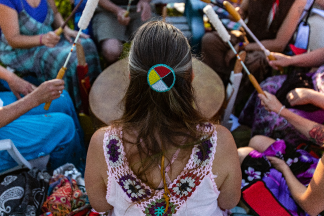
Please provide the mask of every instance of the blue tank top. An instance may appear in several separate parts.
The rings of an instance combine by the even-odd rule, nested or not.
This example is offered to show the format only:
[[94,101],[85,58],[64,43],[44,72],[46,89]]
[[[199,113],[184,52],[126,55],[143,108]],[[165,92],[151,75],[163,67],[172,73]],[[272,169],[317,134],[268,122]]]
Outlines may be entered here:
[[[39,22],[43,23],[46,17],[47,13],[47,1],[45,0],[41,0],[39,5],[35,8],[34,8],[28,4],[29,3],[25,0],[0,0],[0,4],[5,5],[17,11],[18,14],[24,9],[30,16]],[[1,28],[0,30],[0,36],[1,34]]]

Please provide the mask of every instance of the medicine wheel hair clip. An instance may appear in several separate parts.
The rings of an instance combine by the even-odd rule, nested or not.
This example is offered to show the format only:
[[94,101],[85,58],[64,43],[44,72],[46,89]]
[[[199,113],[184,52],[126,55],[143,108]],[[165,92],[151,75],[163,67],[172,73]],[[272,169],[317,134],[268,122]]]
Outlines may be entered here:
[[156,64],[149,69],[147,76],[147,81],[149,85],[154,91],[159,92],[166,92],[168,91],[174,86],[176,78],[175,74],[173,69],[167,65],[163,64]]

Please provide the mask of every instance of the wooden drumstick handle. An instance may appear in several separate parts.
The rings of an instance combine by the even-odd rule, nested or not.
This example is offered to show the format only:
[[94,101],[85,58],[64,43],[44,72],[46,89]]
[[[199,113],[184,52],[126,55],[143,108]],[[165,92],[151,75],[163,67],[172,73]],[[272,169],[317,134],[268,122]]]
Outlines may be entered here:
[[[62,67],[59,71],[57,75],[56,79],[62,79],[64,75],[67,68],[66,67]],[[51,104],[51,102],[46,102],[48,103],[45,103],[44,109],[47,110],[48,110]]]
[[164,23],[166,21],[167,13],[167,6],[164,6],[162,10],[162,19]]
[[250,74],[248,75],[249,79],[255,88],[258,93],[265,95],[265,94],[261,88],[259,84],[255,78],[252,74]]
[[61,27],[59,27],[55,32],[56,35],[60,36],[63,32],[63,28]]
[[237,23],[240,19],[241,21],[241,17],[240,15],[235,9],[233,5],[227,1],[224,1],[223,4],[225,8]]
[[129,11],[127,11],[124,13],[124,17],[128,17],[129,15]]
[[[270,61],[275,60],[276,60],[275,56],[274,56],[271,54],[267,56]],[[279,66],[279,68],[278,66],[279,71],[283,71],[283,68]]]

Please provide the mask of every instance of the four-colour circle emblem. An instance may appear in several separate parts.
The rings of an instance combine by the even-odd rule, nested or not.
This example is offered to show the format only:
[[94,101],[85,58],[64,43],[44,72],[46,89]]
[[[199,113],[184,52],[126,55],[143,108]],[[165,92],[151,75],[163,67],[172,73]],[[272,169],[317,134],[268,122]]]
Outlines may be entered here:
[[147,75],[147,81],[149,85],[154,91],[159,92],[165,92],[170,90],[173,86],[175,82],[175,75],[174,70],[170,67],[164,64],[157,64],[150,68]]

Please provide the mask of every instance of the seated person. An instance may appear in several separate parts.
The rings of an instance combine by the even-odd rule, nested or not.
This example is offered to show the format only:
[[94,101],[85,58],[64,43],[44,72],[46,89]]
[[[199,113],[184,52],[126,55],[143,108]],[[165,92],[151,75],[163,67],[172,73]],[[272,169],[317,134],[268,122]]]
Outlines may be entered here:
[[[243,147],[238,149],[241,165],[243,175],[242,186],[254,184],[257,179],[261,179],[270,190],[279,203],[280,203],[293,215],[317,215],[324,210],[323,201],[324,203],[324,196],[322,192],[324,188],[324,164],[324,155],[320,160],[313,155],[302,149],[293,148],[282,140],[277,140],[264,136],[255,136],[250,141],[249,147]],[[265,95],[259,94],[262,104],[267,111],[278,113],[291,124],[302,134],[315,144],[323,147],[323,143],[324,129],[322,125],[302,117],[292,112],[288,109],[284,108],[275,96],[265,91]],[[262,205],[257,208],[262,208]]]
[[131,5],[129,15],[125,17],[126,10],[130,0],[99,0],[99,5],[96,10],[93,18],[92,25],[93,32],[94,36],[100,47],[103,55],[108,64],[109,65],[117,61],[122,53],[123,48],[122,43],[123,42],[129,41],[131,35],[146,21],[151,17],[151,11],[150,0],[131,0]]
[[[228,130],[222,126],[209,123],[194,107],[194,99],[192,83],[193,78],[191,49],[187,40],[180,30],[169,24],[159,21],[153,21],[142,25],[134,36],[129,56],[130,83],[124,98],[125,109],[122,117],[114,121],[108,128],[100,129],[95,133],[91,140],[88,152],[85,176],[85,181],[90,203],[94,210],[101,212],[112,211],[111,215],[165,215],[186,215],[195,216],[199,215],[214,216],[223,215],[223,210],[232,208],[239,202],[241,176],[237,152],[233,138]],[[158,73],[162,76],[162,80],[157,80]]]
[[[238,10],[243,20],[248,19],[247,25],[255,35],[268,50],[278,52],[282,52],[287,45],[295,30],[304,7],[307,0],[293,0],[281,1],[277,7],[275,1],[260,0],[256,1],[244,0]],[[223,42],[216,31],[205,34],[202,39],[202,48],[203,62],[210,66],[221,78],[226,86],[232,69],[236,58],[228,44]],[[245,63],[251,74],[254,75],[259,83],[269,76],[271,71],[264,53],[248,34],[245,35],[251,43],[244,45],[244,38],[242,32],[236,31],[232,31],[231,37],[231,41],[236,50],[245,50],[247,53]],[[243,71],[243,76],[238,94],[236,100],[236,104],[244,103],[248,98],[254,89],[248,78],[247,74]],[[275,10],[272,8],[278,8]]]
[[[58,79],[47,81],[36,87],[0,66],[0,79],[7,81],[12,91],[0,91],[0,98],[2,105],[0,109],[1,122],[0,125],[0,139],[11,139],[19,151],[28,161],[43,156],[50,155],[48,167],[49,172],[68,162],[73,163],[80,171],[84,173],[85,151],[83,144],[83,133],[77,118],[77,116],[71,100],[68,94],[64,89],[64,81]],[[18,165],[16,163],[6,151],[0,151],[0,172]],[[52,101],[49,111],[44,111],[44,103]],[[26,95],[21,99],[21,94]]]
[[[324,121],[324,79],[323,81],[324,66],[322,66],[314,73],[309,73],[302,76],[307,80],[302,80],[302,84],[309,80],[308,82],[313,88],[298,87],[299,82],[291,84],[294,77],[289,78],[286,82],[287,75],[280,75],[267,78],[264,82],[260,83],[262,89],[272,94],[276,94],[282,86],[286,88],[290,84],[292,90],[283,95],[289,103],[289,110],[305,118],[322,124]],[[239,123],[251,127],[252,132],[251,136],[260,135],[264,135],[276,139],[284,139],[289,144],[296,145],[296,141],[302,140],[307,141],[307,139],[292,126],[292,124],[282,117],[273,112],[267,112],[261,104],[256,92],[254,92],[249,99],[239,117]],[[272,54],[278,59],[274,61],[270,61],[270,65],[275,68],[280,67],[294,66],[301,67],[317,67],[324,64],[324,60],[323,56],[324,48],[320,48],[311,52],[299,55],[293,56],[292,57],[277,53]],[[313,105],[318,108],[317,110],[301,109],[301,105],[307,105]]]
[[[59,28],[64,22],[62,17],[57,10],[54,0],[0,0],[0,31],[2,31],[0,41],[0,61],[4,64],[22,73],[31,72],[35,73],[40,82],[56,78],[58,72],[63,65],[71,49],[73,37],[76,37],[77,32],[66,26],[63,33],[64,37],[56,36],[54,29]],[[69,92],[72,98],[74,105],[79,109],[81,102],[78,86],[78,78],[76,73],[77,59],[76,52],[73,52],[68,64],[66,73],[64,79],[66,88]],[[101,71],[98,54],[95,45],[87,35],[82,34],[80,41],[86,51],[86,61],[89,67],[88,74],[92,83]]]

